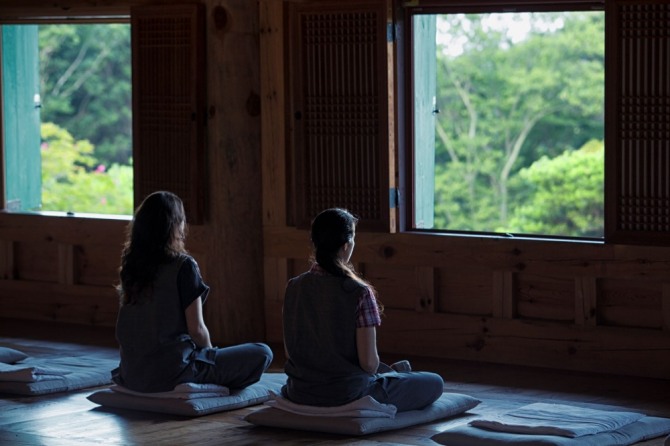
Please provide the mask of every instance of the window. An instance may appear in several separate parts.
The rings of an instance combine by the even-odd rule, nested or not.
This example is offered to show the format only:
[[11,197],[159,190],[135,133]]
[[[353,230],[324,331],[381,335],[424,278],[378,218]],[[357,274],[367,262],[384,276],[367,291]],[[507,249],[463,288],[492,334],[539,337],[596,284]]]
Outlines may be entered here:
[[411,66],[411,115],[407,133],[411,152],[411,215],[408,228],[483,233],[586,238],[602,238],[604,234],[604,167],[605,12],[589,9],[569,11],[487,11],[468,9],[408,8],[409,44],[407,50]]
[[130,26],[126,23],[107,23],[103,24],[56,24],[2,25],[4,147],[7,209],[17,211],[64,211],[76,213],[131,214],[133,209],[132,126]]
[[[36,186],[41,175],[35,160],[39,154],[39,144],[34,144],[40,123],[40,103],[45,100],[40,93],[35,93],[37,79],[25,78],[26,93],[18,91],[18,84],[25,79],[5,65],[10,63],[36,73],[39,57],[35,55],[37,26],[33,26],[20,44],[4,39],[5,30],[12,30],[14,23],[48,25],[55,23],[95,23],[94,27],[106,28],[114,21],[131,22],[124,28],[130,30],[132,47],[130,53],[131,64],[123,74],[129,76],[132,67],[132,128],[132,171],[126,170],[124,184],[130,181],[133,187],[123,191],[132,195],[132,207],[150,193],[159,190],[171,190],[183,199],[188,223],[201,225],[207,216],[207,175],[205,163],[206,147],[205,132],[206,128],[205,9],[203,4],[162,5],[132,6],[113,5],[96,7],[97,15],[91,16],[89,8],[69,10],[48,5],[34,8],[31,16],[8,16],[9,24],[2,24],[3,42],[1,46],[3,105],[0,109],[2,116],[2,160],[5,168],[1,172],[5,209],[37,209],[41,199],[41,186]],[[97,90],[98,95],[114,94],[124,83],[115,83],[106,90]],[[105,168],[93,164],[94,174],[112,173]],[[87,167],[89,158],[75,161],[75,167]],[[13,96],[23,98],[21,107],[10,104]],[[32,47],[32,59],[26,59],[24,44]],[[30,132],[20,131],[27,121],[33,125]],[[104,72],[105,79],[115,78],[120,73]],[[11,119],[18,111],[22,111],[26,119]],[[69,136],[55,132],[60,139],[68,140]],[[112,146],[126,146],[113,139]],[[74,139],[70,144],[86,141]],[[119,160],[125,159],[125,155],[119,155]],[[33,151],[20,150],[28,147]]]

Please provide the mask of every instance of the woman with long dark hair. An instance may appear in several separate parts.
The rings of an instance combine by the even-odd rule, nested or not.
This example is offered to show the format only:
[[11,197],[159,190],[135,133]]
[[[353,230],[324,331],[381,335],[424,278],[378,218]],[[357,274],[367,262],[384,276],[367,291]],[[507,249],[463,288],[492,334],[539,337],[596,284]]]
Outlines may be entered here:
[[168,392],[181,383],[214,383],[234,389],[243,388],[258,381],[272,361],[272,352],[267,345],[260,343],[249,343],[223,348],[213,347],[208,329],[203,318],[203,306],[209,295],[210,289],[202,279],[197,262],[187,252],[184,245],[187,228],[182,200],[172,192],[160,191],[148,195],[137,209],[128,228],[128,236],[121,255],[120,283],[117,287],[121,301],[116,327],[116,336],[120,346],[120,366],[113,371],[113,381],[138,392]]

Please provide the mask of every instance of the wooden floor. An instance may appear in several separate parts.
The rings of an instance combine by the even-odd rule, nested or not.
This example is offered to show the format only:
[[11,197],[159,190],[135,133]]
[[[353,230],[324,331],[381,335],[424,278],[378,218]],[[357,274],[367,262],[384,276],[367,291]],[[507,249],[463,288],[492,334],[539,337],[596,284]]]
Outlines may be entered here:
[[[573,403],[590,406],[611,405],[643,412],[655,416],[670,417],[670,380],[656,380],[604,375],[591,375],[529,368],[412,358],[413,368],[436,371],[444,377],[447,391],[469,394],[484,402],[464,416],[400,430],[360,437],[353,437],[266,428],[253,426],[243,420],[244,416],[261,406],[193,418],[188,418],[125,410],[107,410],[90,402],[85,398],[96,389],[34,397],[28,397],[0,394],[0,445],[24,446],[135,445],[281,445],[285,444],[314,445],[437,445],[430,436],[450,427],[465,423],[479,415],[516,407],[535,401]],[[0,336],[27,339],[40,339],[81,344],[82,351],[107,351],[111,356],[117,353],[111,329],[102,329],[0,320]],[[663,437],[637,444],[651,446],[662,446]],[[279,357],[273,365],[273,371],[282,371]],[[280,346],[272,346],[275,352],[281,352]],[[383,358],[390,362],[398,358]]]

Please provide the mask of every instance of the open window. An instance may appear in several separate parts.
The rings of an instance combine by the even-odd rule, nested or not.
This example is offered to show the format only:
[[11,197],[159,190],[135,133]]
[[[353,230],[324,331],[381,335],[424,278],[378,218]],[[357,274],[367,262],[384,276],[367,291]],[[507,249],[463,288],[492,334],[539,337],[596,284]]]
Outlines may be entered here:
[[[72,11],[72,16],[52,16],[53,8],[45,6],[43,15],[36,13],[34,17],[0,17],[2,70],[1,85],[3,208],[10,211],[59,211],[85,215],[114,214],[129,215],[146,195],[156,190],[171,190],[183,198],[189,224],[200,224],[205,218],[206,182],[205,159],[205,83],[204,6],[197,4],[183,5],[140,6],[126,11],[101,7],[98,16]],[[107,138],[99,138],[90,132],[96,127]],[[70,101],[58,99],[68,93]]]
[[57,23],[37,22],[33,24],[2,24],[2,102],[5,193],[6,209],[10,211],[56,211],[74,213],[129,215],[133,209],[132,193],[131,74],[130,29],[128,23]]
[[[668,141],[669,114],[665,105],[670,91],[667,34],[670,24],[670,2],[635,1],[483,2],[443,2],[427,0],[403,4],[405,60],[403,91],[412,107],[407,107],[404,175],[402,188],[408,201],[403,228],[415,230],[568,238],[631,244],[670,244],[670,148]],[[515,37],[505,32],[530,29],[531,37],[520,43],[530,51],[502,71],[498,55],[515,52]],[[532,91],[541,94],[530,105],[537,106],[551,97],[558,101],[536,108],[541,113],[514,120],[503,106],[518,113]],[[432,35],[434,26],[437,64],[434,70],[425,60],[425,51],[434,52],[425,34]],[[459,66],[464,50],[481,57],[468,65]],[[472,94],[483,80],[496,87],[483,95]],[[511,83],[520,89],[515,95],[504,94]],[[558,56],[560,64],[549,71],[547,63]],[[555,40],[553,47],[540,42],[548,38]],[[458,70],[470,68],[470,76],[463,76]],[[489,43],[500,51],[486,53]],[[435,179],[429,177],[433,159]],[[494,173],[478,182],[487,170]],[[439,41],[441,33],[452,40]],[[546,136],[558,134],[553,143]],[[547,88],[562,84],[564,89]],[[500,26],[511,21],[515,26]]]
[[406,167],[408,198],[407,229],[421,230],[570,238],[602,239],[604,234],[604,189],[605,15],[602,3],[589,2],[564,4],[545,3],[492,5],[488,2],[452,3],[422,1],[420,6],[406,8],[406,51],[409,73],[405,72],[409,109],[407,131],[408,162]]

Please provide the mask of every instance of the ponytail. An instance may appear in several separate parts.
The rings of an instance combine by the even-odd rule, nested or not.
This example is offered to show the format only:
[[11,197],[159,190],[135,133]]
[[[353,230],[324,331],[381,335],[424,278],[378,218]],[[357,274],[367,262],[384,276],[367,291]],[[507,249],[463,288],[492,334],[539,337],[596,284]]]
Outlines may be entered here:
[[[361,285],[370,288],[375,295],[374,287],[359,275],[350,261],[343,261],[339,256],[340,249],[347,243],[354,243],[355,230],[358,219],[347,210],[340,208],[331,208],[321,212],[312,222],[311,235],[314,251],[312,260],[329,273],[335,276],[348,278]],[[383,306],[377,301],[380,313],[383,311]]]

